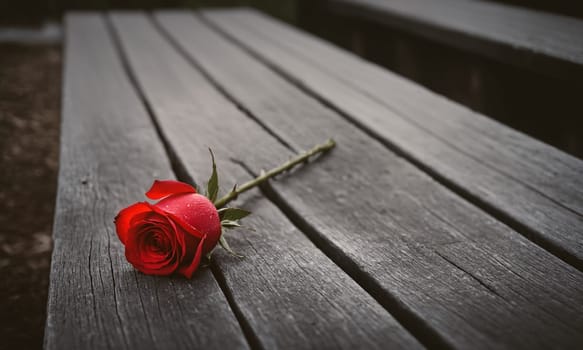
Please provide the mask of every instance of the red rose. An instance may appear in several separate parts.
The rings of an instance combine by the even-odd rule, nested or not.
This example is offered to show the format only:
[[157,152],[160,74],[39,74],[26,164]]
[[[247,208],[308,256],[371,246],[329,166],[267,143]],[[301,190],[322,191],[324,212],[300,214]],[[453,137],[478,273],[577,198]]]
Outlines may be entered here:
[[167,180],[169,181],[155,181],[150,190],[146,193],[147,197],[154,200],[161,199],[157,204],[152,204],[145,202],[136,203],[120,211],[115,219],[116,229],[119,238],[125,246],[125,254],[128,261],[137,269],[145,274],[162,275],[168,275],[176,272],[190,279],[198,266],[202,256],[207,254],[216,246],[221,234],[221,225],[218,212],[213,203],[204,196],[196,193],[196,189],[185,183]]

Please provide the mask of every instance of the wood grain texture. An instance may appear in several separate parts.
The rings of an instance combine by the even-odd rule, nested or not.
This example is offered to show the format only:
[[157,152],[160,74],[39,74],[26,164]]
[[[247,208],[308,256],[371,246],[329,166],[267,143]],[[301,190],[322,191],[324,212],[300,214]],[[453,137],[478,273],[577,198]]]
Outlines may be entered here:
[[[230,244],[246,258],[238,259],[218,251],[214,258],[216,269],[254,341],[253,347],[271,349],[296,349],[415,348],[422,347],[379,303],[327,257],[268,200],[256,192],[245,196],[239,205],[254,212],[252,216],[243,221],[255,231],[239,230],[227,233]],[[138,13],[114,13],[111,18],[132,71],[147,100],[164,136],[185,173],[193,179],[207,179],[210,171],[209,156],[205,148],[212,147],[218,165],[220,181],[226,191],[237,181],[249,179],[248,171],[232,159],[239,159],[242,155],[267,168],[286,160],[292,153],[242,112],[197,71],[156,29],[148,18]],[[214,59],[229,61],[228,57],[218,56]]]
[[113,219],[121,208],[144,198],[144,193],[155,178],[173,178],[170,163],[152,123],[146,111],[125,75],[102,18],[98,15],[76,13],[66,16],[65,62],[59,182],[54,228],[54,241],[44,348],[49,349],[137,349],[248,348],[247,342],[219,286],[210,270],[203,270],[191,280],[146,276],[135,271],[125,260],[123,247],[116,236]]
[[[272,183],[270,195],[294,222],[302,228],[320,248],[349,273],[427,345],[460,348],[521,348],[572,347],[582,342],[583,276],[579,271],[555,257],[459,197],[372,138],[283,78],[197,19],[183,13],[160,13],[155,16],[162,27],[227,96],[271,133],[294,149],[305,149],[327,137],[334,137],[339,145],[329,156],[321,158],[315,166],[299,170],[291,177],[286,177]],[[263,56],[270,50],[266,45],[259,48],[260,36],[248,31],[220,13],[213,13],[208,18]],[[226,143],[262,142],[265,136],[247,128],[244,136],[233,133],[217,136]],[[264,166],[254,153],[244,152],[237,147],[228,150],[253,170]],[[275,159],[282,153],[274,145],[261,151]],[[342,83],[326,87],[334,91]],[[346,104],[352,100],[348,94]]]
[[578,268],[583,270],[583,162],[556,149],[452,102],[370,63],[251,11],[235,10],[207,14],[207,18],[275,69],[320,98],[371,134],[412,161],[455,190],[526,234],[538,243]]
[[345,16],[395,27],[422,37],[520,67],[574,81],[580,80],[583,75],[583,21],[575,18],[485,1],[447,0],[399,0],[395,1],[371,0],[333,0],[326,3],[328,8],[333,12]]

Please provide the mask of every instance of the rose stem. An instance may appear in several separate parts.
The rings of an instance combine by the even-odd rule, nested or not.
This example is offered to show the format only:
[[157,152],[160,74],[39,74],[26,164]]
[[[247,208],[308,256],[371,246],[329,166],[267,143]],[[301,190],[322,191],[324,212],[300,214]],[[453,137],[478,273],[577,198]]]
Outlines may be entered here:
[[311,157],[317,154],[322,153],[334,148],[336,142],[332,139],[330,139],[326,142],[316,146],[309,150],[296,156],[283,164],[266,172],[262,172],[262,174],[254,179],[249,181],[238,187],[236,187],[223,197],[214,202],[215,207],[219,209],[238,197],[242,193],[247,191],[261,184],[271,178],[288,170],[301,163],[306,161]]

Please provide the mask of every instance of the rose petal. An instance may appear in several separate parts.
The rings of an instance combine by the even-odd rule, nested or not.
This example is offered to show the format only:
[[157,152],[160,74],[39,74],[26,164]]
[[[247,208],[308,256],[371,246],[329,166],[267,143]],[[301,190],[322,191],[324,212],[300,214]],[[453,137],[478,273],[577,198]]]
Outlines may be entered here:
[[128,261],[138,270],[146,274],[155,275],[168,275],[176,271],[190,279],[199,266],[204,250],[204,244],[207,236],[184,221],[180,218],[146,202],[142,202],[125,209],[116,218],[116,223],[119,228],[120,237],[126,246],[125,254]]
[[[178,218],[171,214],[166,212],[160,208],[147,203],[150,207],[154,213],[159,214],[170,227],[173,234],[173,238],[178,241],[178,245],[180,246],[181,250],[181,259],[186,253],[186,245],[184,241],[183,233],[179,230],[178,226],[188,233],[198,238],[200,238],[204,235],[198,231]],[[157,226],[165,227],[159,222]],[[149,221],[155,221],[155,218],[150,218]],[[168,231],[163,231],[166,233]]]
[[155,200],[163,198],[173,194],[182,193],[196,193],[196,189],[190,185],[182,182],[171,180],[155,180],[151,188],[146,192],[146,196],[151,199]]
[[172,221],[176,223],[188,233],[197,238],[201,239],[207,235],[203,233],[177,216],[166,212],[166,215],[168,215]]
[[[177,242],[173,245],[178,245],[180,250],[180,259],[182,259],[186,254],[187,245],[185,243],[185,231],[187,231],[186,234],[188,234],[188,227],[183,228],[184,224],[177,222],[173,216],[154,206],[151,206],[151,208],[155,214],[159,214],[160,218],[164,220],[163,222],[159,222],[156,217],[149,218],[148,221],[153,224],[163,232],[172,242]],[[202,234],[200,233],[200,234],[202,238]]]
[[176,257],[174,249],[166,252],[156,252],[151,249],[151,233],[147,230],[139,232],[136,232],[126,246],[125,252],[126,258],[134,267],[145,274],[154,275],[169,275],[176,271],[180,262]]
[[192,261],[188,266],[182,267],[179,268],[178,272],[188,279],[192,278],[192,276],[198,267],[200,263],[202,255],[202,250],[206,237],[206,235],[201,238],[201,239],[198,244],[195,255]]
[[143,202],[138,202],[126,208],[121,210],[115,218],[114,221],[116,225],[116,231],[121,242],[125,245],[127,240],[130,223],[133,217],[138,214],[147,212],[152,210],[150,204]]

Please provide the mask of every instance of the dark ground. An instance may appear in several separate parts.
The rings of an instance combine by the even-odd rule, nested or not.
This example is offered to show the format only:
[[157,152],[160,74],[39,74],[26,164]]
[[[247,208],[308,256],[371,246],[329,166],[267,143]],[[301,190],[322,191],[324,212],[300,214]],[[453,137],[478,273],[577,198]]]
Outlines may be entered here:
[[41,348],[43,339],[51,247],[51,233],[57,180],[61,56],[59,46],[22,46],[0,43],[0,282],[0,348],[9,349]]

